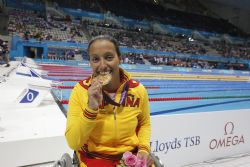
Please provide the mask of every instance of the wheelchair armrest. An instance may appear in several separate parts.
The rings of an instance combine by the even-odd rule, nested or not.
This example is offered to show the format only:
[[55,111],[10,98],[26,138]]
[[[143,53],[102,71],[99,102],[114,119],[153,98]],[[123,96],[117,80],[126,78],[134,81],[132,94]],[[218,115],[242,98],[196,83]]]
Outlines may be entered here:
[[76,151],[74,151],[73,156],[73,161],[72,159],[73,167],[80,167],[80,162],[77,156]]

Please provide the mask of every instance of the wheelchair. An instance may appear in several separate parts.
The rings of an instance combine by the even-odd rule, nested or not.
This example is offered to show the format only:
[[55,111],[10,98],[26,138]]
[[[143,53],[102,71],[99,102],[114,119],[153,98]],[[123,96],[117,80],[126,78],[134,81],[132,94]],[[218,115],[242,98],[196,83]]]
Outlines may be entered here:
[[[63,154],[60,160],[55,161],[53,165],[53,167],[80,167],[80,163],[76,154],[76,152],[74,152],[73,157],[72,159],[71,156],[67,153]],[[164,167],[163,163],[161,161],[158,156],[157,157],[154,153],[150,153],[150,155],[154,161],[154,166],[157,167]]]

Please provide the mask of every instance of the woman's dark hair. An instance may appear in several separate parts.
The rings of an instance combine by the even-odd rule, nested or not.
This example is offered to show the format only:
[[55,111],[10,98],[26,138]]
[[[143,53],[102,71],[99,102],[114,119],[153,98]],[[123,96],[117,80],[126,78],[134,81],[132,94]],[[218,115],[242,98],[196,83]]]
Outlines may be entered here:
[[116,39],[108,35],[100,35],[93,37],[89,42],[87,50],[88,54],[89,52],[90,47],[95,41],[100,40],[105,40],[109,41],[114,44],[116,52],[117,52],[119,58],[120,56],[121,58],[121,53],[119,47],[119,45]]

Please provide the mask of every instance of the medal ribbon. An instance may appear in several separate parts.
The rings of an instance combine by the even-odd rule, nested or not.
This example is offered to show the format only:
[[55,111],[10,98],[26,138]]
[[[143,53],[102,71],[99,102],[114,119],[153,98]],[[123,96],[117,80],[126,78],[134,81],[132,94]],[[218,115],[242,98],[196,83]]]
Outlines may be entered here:
[[111,104],[115,106],[120,107],[120,106],[125,104],[125,100],[127,96],[129,87],[129,81],[127,81],[124,85],[121,95],[120,102],[118,103],[111,99],[109,95],[103,91],[102,91],[104,100],[104,104],[105,103]]

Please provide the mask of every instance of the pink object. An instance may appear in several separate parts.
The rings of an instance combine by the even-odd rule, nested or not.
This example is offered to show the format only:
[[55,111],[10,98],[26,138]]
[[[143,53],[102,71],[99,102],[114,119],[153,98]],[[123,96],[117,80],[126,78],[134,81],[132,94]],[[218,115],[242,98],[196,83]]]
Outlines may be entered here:
[[146,164],[146,159],[138,159],[137,157],[137,161],[135,167],[147,167]]
[[126,157],[124,160],[125,165],[129,166],[130,167],[134,167],[136,165],[137,161],[137,157],[136,156],[132,154],[133,155],[127,156]]

